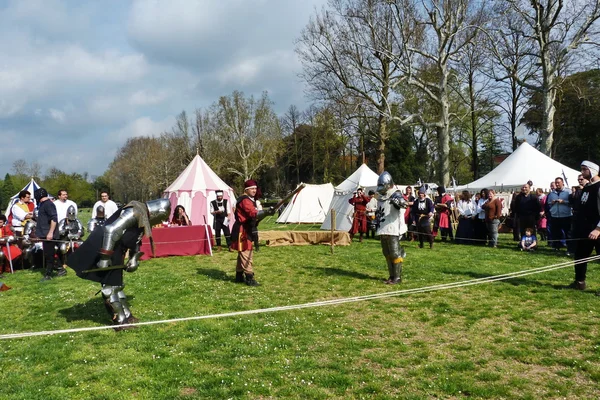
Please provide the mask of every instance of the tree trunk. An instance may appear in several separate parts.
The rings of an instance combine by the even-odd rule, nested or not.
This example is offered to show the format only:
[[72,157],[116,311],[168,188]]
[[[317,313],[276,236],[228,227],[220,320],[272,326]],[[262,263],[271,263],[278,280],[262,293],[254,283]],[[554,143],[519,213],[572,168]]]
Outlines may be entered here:
[[479,175],[478,146],[477,148],[478,138],[478,133],[476,113],[475,100],[475,90],[474,85],[473,74],[469,74],[469,86],[470,108],[470,116],[472,140],[471,141],[471,150],[472,164],[471,169],[473,173],[473,178],[478,179]]
[[380,114],[378,122],[379,137],[379,142],[377,152],[377,173],[380,174],[385,171],[385,152],[387,136],[387,122],[384,115]]
[[554,117],[556,109],[554,103],[556,95],[556,90],[554,87],[553,79],[551,79],[549,83],[550,89],[543,92],[543,114],[541,132],[541,138],[540,151],[545,154],[551,157],[553,156],[552,151],[554,128]]
[[446,186],[450,182],[449,171],[449,152],[450,148],[449,143],[449,133],[450,129],[449,114],[449,103],[446,92],[441,95],[442,100],[440,117],[441,126],[437,128],[438,138],[439,162],[439,168],[438,175],[441,185]]

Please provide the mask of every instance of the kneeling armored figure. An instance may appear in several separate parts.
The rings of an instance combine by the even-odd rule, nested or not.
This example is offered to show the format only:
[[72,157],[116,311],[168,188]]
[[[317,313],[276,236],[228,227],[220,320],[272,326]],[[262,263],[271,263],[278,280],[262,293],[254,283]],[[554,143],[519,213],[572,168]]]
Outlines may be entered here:
[[397,284],[401,282],[401,278],[403,259],[406,254],[399,242],[401,236],[408,230],[404,218],[404,211],[407,205],[407,202],[400,190],[395,189],[392,177],[386,170],[378,177],[378,182],[377,191],[379,195],[378,200],[378,208],[376,214],[378,219],[379,227],[376,233],[379,235],[383,254],[386,260],[389,274],[389,278],[384,282],[387,284]]
[[[67,262],[80,278],[99,282],[102,286],[101,291],[105,305],[117,330],[124,329],[121,325],[139,322],[131,313],[124,290],[123,271],[132,272],[138,269],[140,259],[143,254],[140,250],[142,236],[148,236],[153,249],[151,227],[167,219],[170,214],[170,201],[166,199],[157,199],[145,203],[133,201],[118,210],[108,219],[103,227],[96,227],[90,235],[78,249],[68,256]],[[125,264],[125,255],[129,251],[129,259]]]
[[66,262],[66,255],[74,250],[82,244],[81,239],[85,231],[83,226],[77,218],[76,214],[75,207],[69,206],[67,210],[66,218],[62,219],[58,224],[59,236],[61,241],[58,247],[58,254],[61,262],[64,268]]

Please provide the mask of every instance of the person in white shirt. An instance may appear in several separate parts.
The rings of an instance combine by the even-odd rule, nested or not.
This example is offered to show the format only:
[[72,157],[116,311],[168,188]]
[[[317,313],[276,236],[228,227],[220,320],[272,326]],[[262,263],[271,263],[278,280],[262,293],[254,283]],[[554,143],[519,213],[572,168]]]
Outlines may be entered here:
[[471,195],[467,190],[463,191],[457,204],[457,209],[459,216],[458,227],[457,227],[455,243],[460,244],[473,244],[474,224],[473,219],[476,215],[476,204],[471,199]]
[[58,191],[57,199],[54,202],[57,212],[57,218],[59,222],[63,220],[67,217],[67,211],[69,206],[73,206],[75,210],[75,217],[77,217],[78,209],[76,203],[68,199],[68,193],[66,189],[62,189]]
[[12,217],[12,221],[11,223],[13,230],[17,236],[22,236],[24,227],[27,222],[33,217],[33,213],[30,211],[29,204],[31,200],[31,194],[28,190],[24,190],[19,193],[19,198],[18,202],[13,205],[11,209]]
[[103,206],[104,208],[105,219],[107,219],[119,209],[115,202],[109,199],[108,192],[102,191],[100,195],[101,199],[94,204],[92,211],[92,219],[96,218],[97,214],[97,206]]

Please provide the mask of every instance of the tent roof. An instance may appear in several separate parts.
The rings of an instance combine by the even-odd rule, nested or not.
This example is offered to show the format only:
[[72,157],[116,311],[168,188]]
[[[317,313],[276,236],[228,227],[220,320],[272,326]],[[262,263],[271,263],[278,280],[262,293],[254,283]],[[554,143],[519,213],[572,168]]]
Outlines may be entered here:
[[24,190],[30,191],[32,200],[33,201],[35,202],[34,195],[35,190],[36,190],[41,187],[40,186],[32,177],[30,181],[28,184],[27,184],[20,190],[14,195],[10,198],[7,209],[6,208],[5,214],[8,218],[11,212],[11,209],[15,202],[18,201],[18,197],[20,192]]
[[358,187],[362,187],[364,188],[377,186],[377,181],[380,176],[370,169],[366,164],[362,164],[358,169],[339,185],[335,187],[336,193],[347,193],[353,191]]
[[194,192],[200,191],[206,194],[206,190],[232,190],[206,163],[201,157],[197,154],[187,167],[169,187],[164,192],[187,191],[191,191],[193,196]]
[[533,182],[534,186],[538,188],[549,189],[550,183],[557,177],[562,177],[564,172],[569,185],[573,185],[577,184],[577,178],[580,172],[574,169],[568,167],[556,161],[542,153],[525,141],[518,148],[499,165],[485,176],[469,184],[456,187],[456,190],[480,190],[486,188],[501,190],[509,190],[518,189],[525,183],[530,180]]
[[329,209],[334,193],[334,189],[331,183],[325,184],[308,184],[298,193],[294,196],[285,208],[277,220],[277,223],[322,223]]

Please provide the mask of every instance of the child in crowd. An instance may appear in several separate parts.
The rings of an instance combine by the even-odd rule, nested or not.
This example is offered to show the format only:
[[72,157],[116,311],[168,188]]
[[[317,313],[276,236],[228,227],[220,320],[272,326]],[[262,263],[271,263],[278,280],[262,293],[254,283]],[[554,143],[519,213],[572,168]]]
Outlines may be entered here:
[[529,228],[528,227],[525,231],[525,235],[522,237],[520,245],[521,249],[521,251],[525,250],[526,251],[530,251],[530,252],[534,251],[537,245],[537,239],[535,235],[533,235],[533,229]]

